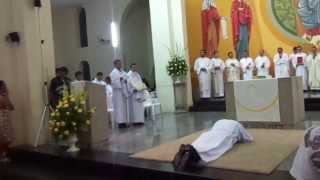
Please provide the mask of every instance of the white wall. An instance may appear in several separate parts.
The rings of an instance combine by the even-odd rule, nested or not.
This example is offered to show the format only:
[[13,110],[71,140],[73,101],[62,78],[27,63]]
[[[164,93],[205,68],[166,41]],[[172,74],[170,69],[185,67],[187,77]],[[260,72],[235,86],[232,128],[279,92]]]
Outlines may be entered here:
[[150,19],[149,4],[148,0],[138,0],[137,3],[134,3],[128,7],[122,19],[121,26],[121,48],[124,62],[128,68],[131,63],[137,62],[138,68],[141,73],[148,81],[151,87],[154,87],[154,64],[153,57],[152,40]]
[[[7,82],[11,97],[16,109],[12,114],[12,118],[14,125],[16,139],[14,143],[19,144],[27,143],[32,145],[41,117],[41,112],[44,105],[44,99],[43,82],[52,77],[54,73],[54,59],[50,1],[43,1],[43,6],[39,12],[40,17],[39,19],[37,9],[33,7],[32,1],[26,0],[0,0],[0,52],[1,56],[0,65],[0,79],[4,80]],[[18,46],[4,41],[4,36],[13,31],[17,31],[21,36],[21,42]],[[42,45],[39,43],[42,39],[46,42]]]
[[[110,24],[113,18],[115,22],[119,25],[124,11],[130,1],[126,0],[117,1],[111,0],[91,0],[90,2],[82,5],[81,6],[85,8],[87,17],[88,47],[86,48],[80,48],[79,31],[79,21],[78,17],[79,11],[79,6],[75,7],[53,7],[53,21],[54,33],[55,49],[57,66],[61,66],[64,65],[68,67],[72,76],[73,76],[74,72],[78,70],[80,61],[83,60],[88,60],[91,66],[91,70],[92,76],[101,71],[107,75],[110,73],[113,67],[113,60],[116,58],[122,58],[120,50],[114,51],[113,47],[110,44],[98,42],[98,38],[102,37],[109,40],[111,39],[110,32]],[[112,9],[112,5],[116,10],[113,14]]]

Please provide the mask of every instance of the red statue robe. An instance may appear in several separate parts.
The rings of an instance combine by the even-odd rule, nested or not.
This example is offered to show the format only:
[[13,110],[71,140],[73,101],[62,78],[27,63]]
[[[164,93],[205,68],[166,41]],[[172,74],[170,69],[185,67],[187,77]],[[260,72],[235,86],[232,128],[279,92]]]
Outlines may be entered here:
[[221,18],[218,11],[216,7],[212,7],[212,6],[208,9],[202,10],[202,21],[203,41],[203,49],[206,49],[208,52],[208,56],[211,57],[212,57],[215,50],[218,50],[219,43],[220,27],[220,20]]
[[239,3],[239,0],[233,0],[232,4],[231,13],[232,25],[233,41],[234,47],[237,48],[238,42],[240,39],[240,25],[246,25],[248,26],[249,38],[251,33],[252,19],[252,11],[249,5],[242,0]]

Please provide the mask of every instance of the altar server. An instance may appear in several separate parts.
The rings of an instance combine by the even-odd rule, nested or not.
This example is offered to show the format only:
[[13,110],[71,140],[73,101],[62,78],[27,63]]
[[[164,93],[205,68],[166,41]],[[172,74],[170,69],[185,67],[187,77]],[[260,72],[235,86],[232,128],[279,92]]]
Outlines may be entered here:
[[230,82],[238,80],[240,80],[240,65],[239,61],[235,58],[234,57],[233,52],[228,52],[228,58],[225,63],[226,69],[226,71],[227,81]]
[[111,83],[111,79],[108,75],[105,79],[106,87],[107,103],[108,112],[113,112],[113,101],[112,103],[113,95],[113,91]]
[[317,52],[317,47],[313,45],[311,53],[308,55],[307,59],[309,74],[309,85],[311,90],[320,90],[320,52]]
[[291,170],[290,169],[290,174],[297,180],[319,180],[320,178],[320,127],[315,127],[307,130],[305,135],[304,142],[305,143],[301,144],[299,149],[294,160],[293,166]]
[[214,56],[211,60],[211,64],[210,68],[213,75],[214,87],[214,97],[223,97],[224,95],[224,75],[225,65],[223,61],[219,57],[218,51],[216,51],[214,52]]
[[113,98],[114,118],[115,122],[118,124],[119,128],[123,128],[127,127],[127,122],[128,124],[127,117],[128,113],[127,112],[127,78],[126,74],[122,69],[122,64],[120,60],[115,60],[114,62],[114,66],[115,66],[112,72],[110,73],[111,83],[113,90]]
[[211,96],[211,81],[210,64],[210,60],[207,56],[207,51],[205,50],[201,50],[200,55],[200,56],[195,62],[194,67],[194,71],[197,73],[199,82],[200,98],[210,98]]
[[95,79],[91,82],[97,84],[104,86],[106,86],[106,84],[104,80],[103,79],[103,73],[102,72],[98,72]]
[[279,47],[277,51],[277,53],[274,57],[275,71],[275,77],[278,78],[285,78],[290,77],[290,63],[289,58],[287,54],[283,52],[283,48]]
[[270,73],[269,70],[271,65],[270,60],[265,54],[265,51],[263,50],[261,50],[258,57],[255,60],[255,62],[257,70],[257,76],[261,77],[265,77],[265,78],[269,77]]
[[304,90],[308,90],[308,78],[307,65],[306,61],[307,55],[302,51],[302,47],[300,46],[298,46],[297,52],[292,58],[292,62],[293,68],[294,68],[296,73],[294,74],[297,76],[302,77],[303,81],[303,86]]
[[135,125],[140,125],[144,124],[144,108],[145,94],[144,92],[147,88],[145,84],[144,84],[140,75],[137,71],[137,65],[134,63],[130,65],[130,70],[128,73],[128,84],[129,104],[129,114],[130,122],[131,122]]
[[255,65],[252,58],[248,56],[248,51],[244,51],[243,56],[240,61],[241,69],[243,73],[243,80],[252,80],[253,78],[253,73],[255,66]]
[[[233,148],[234,144],[239,143],[245,143],[252,142],[253,138],[238,121],[230,120],[223,119],[216,122],[212,128],[208,131],[204,133],[190,145],[182,145],[179,152],[177,154],[174,159],[174,165],[177,170],[182,170],[189,167],[196,165],[202,161],[205,163],[208,163],[216,160],[225,154],[225,153]],[[186,155],[187,152],[191,155]],[[181,163],[181,161],[182,160],[185,162]]]

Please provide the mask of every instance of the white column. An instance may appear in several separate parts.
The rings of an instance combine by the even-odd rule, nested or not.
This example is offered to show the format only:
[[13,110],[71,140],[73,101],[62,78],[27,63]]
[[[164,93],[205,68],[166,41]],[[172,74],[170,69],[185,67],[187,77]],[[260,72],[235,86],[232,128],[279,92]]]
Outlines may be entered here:
[[[185,17],[185,10],[184,0],[149,0],[150,8],[151,23],[154,57],[155,68],[156,82],[158,94],[163,107],[163,111],[168,112],[172,112],[175,110],[174,105],[174,95],[172,79],[167,75],[166,68],[167,64],[170,59],[169,49],[172,50],[176,48],[176,46],[187,49],[187,45]],[[191,84],[190,76],[189,74],[187,79],[188,83],[188,105],[192,105]],[[185,54],[188,54],[187,50]]]

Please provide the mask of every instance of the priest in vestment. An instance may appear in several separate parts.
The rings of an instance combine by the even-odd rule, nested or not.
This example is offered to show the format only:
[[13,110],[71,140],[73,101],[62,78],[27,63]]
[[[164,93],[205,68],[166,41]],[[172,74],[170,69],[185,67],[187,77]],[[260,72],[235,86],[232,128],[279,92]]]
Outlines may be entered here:
[[195,167],[199,167],[200,165],[209,163],[218,159],[226,153],[231,150],[236,143],[249,143],[254,140],[252,136],[245,129],[239,122],[232,120],[228,120],[224,119],[216,122],[212,128],[208,131],[202,134],[190,145],[181,145],[179,152],[176,155],[173,162],[176,170],[183,170]]
[[307,64],[306,60],[307,56],[303,51],[302,53],[302,47],[299,46],[297,50],[298,51],[297,54],[294,55],[292,59],[292,64],[295,70],[296,74],[296,76],[302,77],[303,81],[303,86],[304,90],[308,90],[308,77]]
[[210,60],[207,56],[207,51],[205,50],[201,50],[200,55],[200,56],[195,62],[194,66],[194,70],[197,74],[198,75],[200,94],[200,98],[204,98],[204,99],[212,97],[211,96],[211,81],[210,64]]
[[253,73],[255,66],[255,65],[252,58],[248,56],[248,52],[246,51],[244,51],[244,56],[245,57],[241,58],[240,63],[241,69],[243,73],[243,80],[252,80],[253,78]]
[[275,78],[286,78],[290,77],[290,63],[288,54],[287,54],[283,52],[283,48],[279,47],[277,51],[277,54],[275,55],[273,60],[275,65]]
[[296,154],[290,173],[296,180],[319,180],[320,178],[320,127],[312,127],[307,130],[304,137],[304,141],[300,146]]
[[308,55],[307,60],[309,72],[309,85],[311,90],[320,90],[320,52],[317,52],[317,47],[313,46],[315,47],[312,47],[312,52]]
[[265,55],[265,51],[263,50],[261,50],[258,56],[255,60],[255,62],[257,70],[257,75],[258,77],[262,77],[266,78],[269,77],[270,74],[269,69],[270,71],[271,62],[270,64],[270,59]]
[[203,0],[202,11],[202,21],[203,41],[203,48],[208,50],[208,57],[212,57],[215,50],[218,50],[220,33],[220,22],[221,18],[217,9],[215,2],[215,0]]
[[211,66],[210,68],[213,75],[214,85],[214,97],[223,97],[224,95],[224,75],[225,65],[222,59],[219,58],[218,50],[214,52],[214,56],[211,60]]
[[128,80],[129,110],[129,116],[130,122],[131,122],[135,125],[140,125],[144,124],[144,106],[145,96],[144,92],[147,88],[145,84],[144,84],[140,75],[137,71],[137,65],[134,63],[130,65],[130,70],[128,73]]
[[112,72],[110,73],[111,83],[113,90],[113,104],[114,112],[113,116],[116,123],[118,124],[119,128],[124,128],[126,127],[128,122],[127,117],[128,116],[127,109],[127,95],[128,97],[127,90],[127,76],[125,72],[123,71],[122,67],[122,63],[119,59],[114,61],[114,66],[115,66]]
[[234,57],[233,53],[232,52],[228,52],[228,60],[227,58],[225,63],[226,69],[226,71],[227,81],[230,82],[238,80],[240,80],[240,65],[239,61],[235,58]]
[[233,37],[233,43],[237,53],[237,58],[240,59],[244,56],[244,51],[248,50],[249,48],[249,42],[251,30],[252,22],[252,17],[253,19],[251,7],[249,6],[245,0],[233,0],[231,10],[232,29]]

